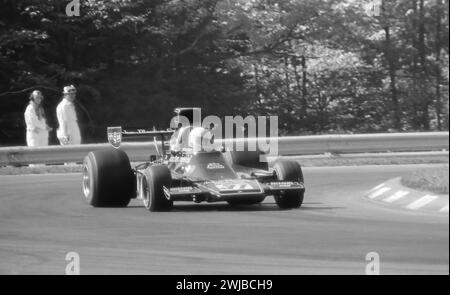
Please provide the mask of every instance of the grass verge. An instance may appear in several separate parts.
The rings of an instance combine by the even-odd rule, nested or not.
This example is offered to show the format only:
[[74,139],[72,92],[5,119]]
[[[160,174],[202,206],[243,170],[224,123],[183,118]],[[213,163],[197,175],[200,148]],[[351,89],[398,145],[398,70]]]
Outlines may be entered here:
[[430,168],[423,169],[414,171],[402,177],[401,182],[405,186],[419,190],[428,191],[439,194],[449,194],[449,165],[443,165],[442,167]]
[[397,165],[420,164],[449,164],[449,157],[444,155],[433,155],[431,156],[419,156],[415,157],[407,156],[383,157],[377,157],[351,158],[341,157],[319,158],[309,158],[285,157],[286,160],[298,160],[303,167],[313,167],[336,166],[351,166],[374,165]]

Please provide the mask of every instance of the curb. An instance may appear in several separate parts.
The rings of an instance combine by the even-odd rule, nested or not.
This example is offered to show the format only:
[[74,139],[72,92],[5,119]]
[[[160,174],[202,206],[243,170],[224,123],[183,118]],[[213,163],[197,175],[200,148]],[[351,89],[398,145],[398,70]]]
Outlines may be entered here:
[[443,214],[449,214],[449,195],[440,195],[417,190],[403,186],[401,183],[401,177],[397,177],[378,185],[370,190],[365,194],[365,198],[382,204],[414,211],[433,212]]

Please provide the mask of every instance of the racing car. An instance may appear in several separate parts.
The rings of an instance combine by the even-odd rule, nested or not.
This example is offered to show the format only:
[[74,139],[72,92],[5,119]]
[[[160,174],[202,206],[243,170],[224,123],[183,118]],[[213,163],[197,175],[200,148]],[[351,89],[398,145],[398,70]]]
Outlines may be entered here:
[[[112,146],[108,149],[92,151],[84,158],[82,172],[82,189],[87,202],[94,207],[126,207],[132,198],[140,200],[148,211],[170,211],[175,201],[190,201],[196,203],[227,202],[231,205],[248,205],[261,203],[267,196],[273,196],[279,208],[286,209],[297,208],[302,205],[305,189],[302,170],[298,161],[277,161],[270,170],[268,163],[260,161],[265,155],[259,151],[235,151],[227,150],[222,146],[219,150],[193,152],[192,145],[182,149],[175,149],[172,145],[179,140],[180,130],[171,129],[160,131],[142,129],[132,130],[119,127],[108,127],[108,139]],[[150,155],[149,160],[132,168],[128,155],[120,147],[121,140],[132,139],[148,140],[153,137],[157,155]],[[178,108],[174,111],[179,116],[191,117],[196,108]],[[168,139],[172,146],[167,147]],[[187,131],[194,132],[190,126]]]

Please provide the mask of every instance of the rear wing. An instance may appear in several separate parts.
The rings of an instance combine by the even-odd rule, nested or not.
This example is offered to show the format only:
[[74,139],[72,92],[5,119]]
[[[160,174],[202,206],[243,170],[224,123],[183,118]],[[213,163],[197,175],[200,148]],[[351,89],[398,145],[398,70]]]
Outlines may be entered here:
[[116,148],[120,147],[121,142],[132,142],[155,141],[156,149],[158,150],[157,140],[161,142],[162,151],[158,151],[159,154],[164,155],[172,134],[176,131],[171,129],[165,130],[155,130],[132,128],[124,128],[120,127],[108,127],[107,130],[108,140],[111,145]]
[[161,131],[157,130],[135,129],[123,129],[122,132],[122,137],[124,141],[148,141],[152,140],[156,137],[160,139],[161,141],[165,141],[169,137],[176,131],[172,130],[167,130]]

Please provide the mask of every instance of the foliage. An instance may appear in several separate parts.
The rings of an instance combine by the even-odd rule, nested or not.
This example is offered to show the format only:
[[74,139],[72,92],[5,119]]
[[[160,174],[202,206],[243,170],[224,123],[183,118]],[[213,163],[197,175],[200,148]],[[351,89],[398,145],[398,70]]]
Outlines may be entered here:
[[378,1],[296,0],[175,0],[133,1],[127,0],[81,1],[80,17],[69,17],[64,13],[68,1],[50,0],[0,0],[0,145],[24,144],[23,112],[31,89],[42,89],[46,98],[45,105],[50,124],[56,126],[54,109],[60,98],[60,91],[63,85],[74,83],[79,88],[78,110],[84,136],[88,142],[104,141],[106,125],[167,127],[174,106],[201,106],[205,114],[228,115],[279,115],[280,134],[292,134],[401,131],[448,129],[448,0],[422,0],[382,1],[380,16],[368,13],[368,8]]

